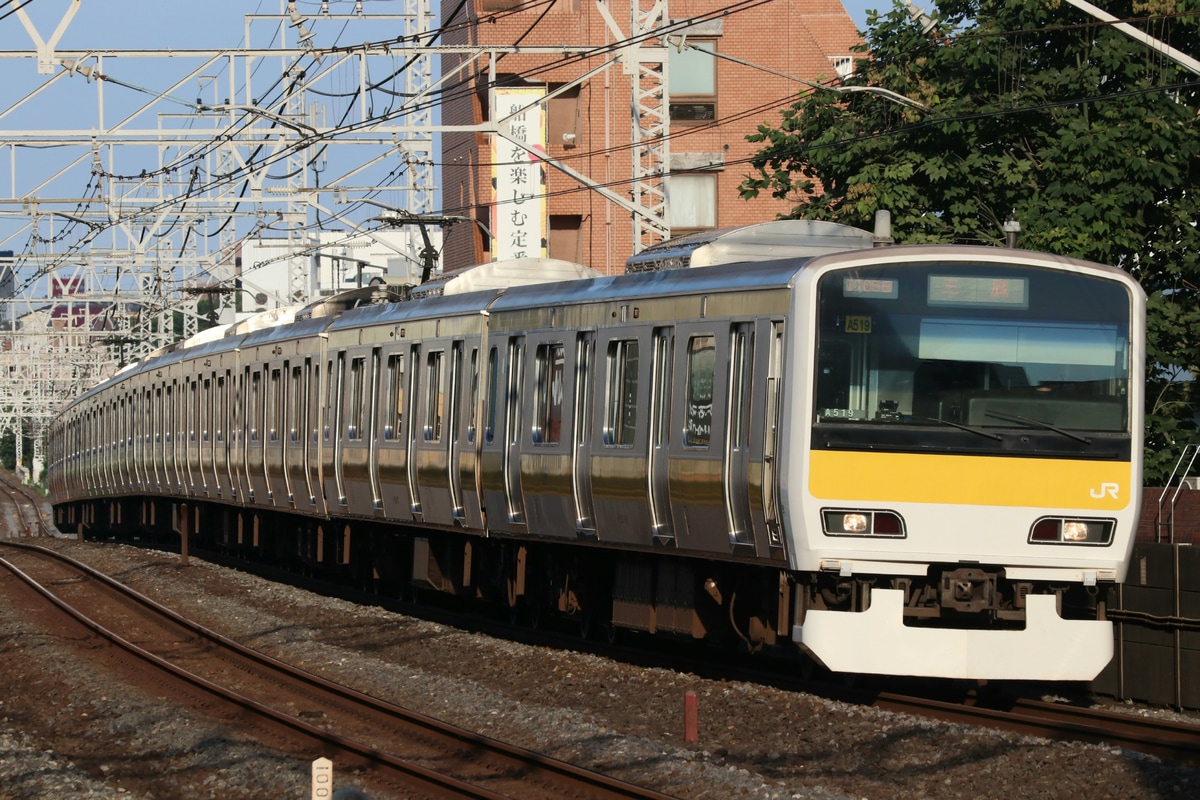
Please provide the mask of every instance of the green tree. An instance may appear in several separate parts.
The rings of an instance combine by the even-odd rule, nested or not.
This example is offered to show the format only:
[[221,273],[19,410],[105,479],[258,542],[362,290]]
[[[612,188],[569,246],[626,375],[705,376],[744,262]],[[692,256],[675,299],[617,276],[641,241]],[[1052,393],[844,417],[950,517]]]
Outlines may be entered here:
[[[1200,77],[1060,0],[942,0],[929,10],[935,24],[929,31],[902,6],[869,17],[866,43],[846,86],[881,87],[923,104],[927,110],[902,105],[877,93],[813,91],[784,112],[778,125],[761,125],[750,141],[764,144],[740,190],[745,198],[765,193],[794,203],[789,217],[831,220],[870,229],[876,209],[891,210],[896,240],[903,243],[1003,243],[1002,224],[1011,217],[1021,222],[1021,246],[1121,266],[1139,279],[1150,298],[1148,333],[1146,480],[1151,483],[1167,477],[1184,443],[1197,441],[1197,407],[1192,385],[1200,359],[1200,185]],[[1145,18],[1141,27],[1183,52],[1200,55],[1200,0],[1108,3],[1105,10],[1121,18]]]

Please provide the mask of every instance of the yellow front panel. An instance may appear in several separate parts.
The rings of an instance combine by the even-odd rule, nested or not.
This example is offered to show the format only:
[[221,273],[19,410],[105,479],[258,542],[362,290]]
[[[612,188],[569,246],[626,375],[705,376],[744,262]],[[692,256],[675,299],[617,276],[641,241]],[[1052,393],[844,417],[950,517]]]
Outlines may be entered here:
[[1042,508],[1068,508],[1110,511],[1124,510],[1135,497],[1130,485],[1131,465],[1125,462],[929,454],[812,451],[808,490],[818,499],[845,501],[1015,506]]

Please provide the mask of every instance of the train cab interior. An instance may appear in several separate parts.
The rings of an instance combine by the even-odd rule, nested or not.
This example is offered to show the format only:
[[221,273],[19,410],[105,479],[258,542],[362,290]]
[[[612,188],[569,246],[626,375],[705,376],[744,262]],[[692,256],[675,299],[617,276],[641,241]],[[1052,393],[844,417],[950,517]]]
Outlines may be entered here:
[[906,302],[898,290],[895,295],[838,297],[826,305],[819,328],[814,397],[816,423],[873,423],[887,425],[941,425],[999,429],[1026,428],[1128,433],[1128,382],[1129,344],[1127,323],[1115,312],[1086,316],[1081,308],[1077,318],[1050,319],[1027,308],[980,308],[971,316],[956,308],[940,308],[921,302]]

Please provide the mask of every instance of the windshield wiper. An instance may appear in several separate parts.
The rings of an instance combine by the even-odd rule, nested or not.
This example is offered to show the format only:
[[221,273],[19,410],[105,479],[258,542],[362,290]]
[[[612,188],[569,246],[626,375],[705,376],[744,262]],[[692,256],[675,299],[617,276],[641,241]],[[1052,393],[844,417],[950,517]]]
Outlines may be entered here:
[[1088,445],[1092,443],[1090,438],[1073,433],[1043,421],[1018,415],[988,409],[984,412],[986,416],[1013,422],[1018,422],[1054,432],[1066,437]]
[[1003,441],[1003,437],[999,435],[975,427],[943,419],[918,416],[912,416],[911,419],[932,422],[952,427],[973,433],[977,435],[992,439],[996,441]]

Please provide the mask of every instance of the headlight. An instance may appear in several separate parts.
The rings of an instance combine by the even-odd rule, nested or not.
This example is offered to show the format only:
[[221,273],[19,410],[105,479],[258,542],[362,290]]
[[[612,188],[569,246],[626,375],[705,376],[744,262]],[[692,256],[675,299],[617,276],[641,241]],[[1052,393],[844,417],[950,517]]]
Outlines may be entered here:
[[1035,544],[1061,544],[1107,545],[1111,543],[1115,527],[1115,520],[1107,519],[1076,519],[1045,517],[1035,522],[1030,531],[1029,542]]
[[892,538],[905,538],[906,534],[903,519],[896,512],[880,510],[838,509],[821,509],[824,534],[836,536],[868,536]]
[[868,530],[868,516],[860,513],[847,513],[842,515],[842,527],[845,532],[861,533]]

